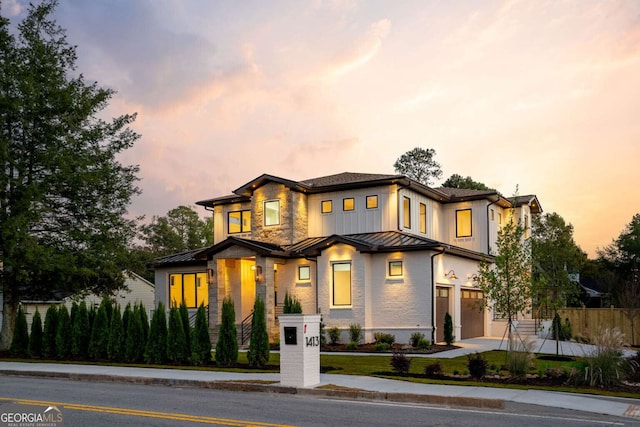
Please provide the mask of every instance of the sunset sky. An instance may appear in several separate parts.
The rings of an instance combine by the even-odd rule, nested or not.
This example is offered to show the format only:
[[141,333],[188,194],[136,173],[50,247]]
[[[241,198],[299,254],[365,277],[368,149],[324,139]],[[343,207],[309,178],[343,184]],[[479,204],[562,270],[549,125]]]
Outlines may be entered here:
[[[133,200],[132,215],[163,215],[176,206],[226,194],[263,173],[299,180],[343,172],[394,173],[393,163],[401,154],[417,146],[435,149],[445,178],[455,173],[471,177],[510,196],[518,185],[520,194],[537,194],[545,212],[557,212],[575,227],[575,241],[591,256],[618,236],[640,207],[640,1],[392,1],[320,0],[312,1],[61,0],[55,18],[67,31],[69,43],[78,45],[78,69],[89,80],[118,91],[107,112],[112,116],[138,111],[134,130],[143,135],[135,147],[121,156],[124,162],[140,165],[142,195]],[[2,0],[2,14],[16,20],[25,14],[27,1]]]

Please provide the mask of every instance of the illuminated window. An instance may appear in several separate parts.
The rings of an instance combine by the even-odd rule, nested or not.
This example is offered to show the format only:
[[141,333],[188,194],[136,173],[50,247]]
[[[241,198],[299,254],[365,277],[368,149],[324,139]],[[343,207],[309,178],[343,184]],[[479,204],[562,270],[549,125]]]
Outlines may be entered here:
[[498,224],[502,225],[502,213],[499,212],[498,215]]
[[332,211],[332,200],[326,200],[321,202],[321,212],[324,213],[331,213]]
[[310,279],[310,266],[298,266],[298,280],[303,281],[309,281]]
[[333,306],[351,306],[351,263],[332,263],[333,275]]
[[353,211],[355,208],[355,199],[353,198],[344,198],[343,201],[343,211]]
[[279,200],[273,200],[269,201],[264,201],[264,226],[280,225],[280,204]]
[[411,214],[410,210],[411,206],[411,199],[405,196],[403,202],[404,224],[403,224],[405,228],[411,228]]
[[251,231],[251,213],[248,209],[243,211],[238,211],[228,212],[228,234],[241,233],[246,233]]
[[378,208],[378,196],[376,195],[366,196],[366,208],[369,209],[373,209]]
[[495,212],[494,209],[490,209],[490,220],[493,221],[494,221],[495,217],[494,219]]
[[389,261],[388,266],[389,270],[388,271],[388,276],[393,277],[398,277],[403,276],[403,262],[401,261]]
[[472,232],[471,209],[467,209],[463,210],[456,210],[456,237],[472,237]]
[[426,205],[422,203],[421,202],[419,206],[420,224],[420,232],[426,234],[427,215],[426,210]]
[[170,274],[169,278],[170,288],[170,296],[169,306],[180,306],[183,301],[188,308],[197,308],[201,304],[208,305],[208,290],[207,273],[201,273]]

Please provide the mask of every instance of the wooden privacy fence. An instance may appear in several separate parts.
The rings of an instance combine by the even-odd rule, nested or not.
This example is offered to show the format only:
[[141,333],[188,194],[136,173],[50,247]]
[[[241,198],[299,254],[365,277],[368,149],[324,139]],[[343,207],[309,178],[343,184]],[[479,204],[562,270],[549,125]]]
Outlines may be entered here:
[[634,329],[635,333],[635,340],[632,340],[632,333],[631,322],[625,313],[625,309],[612,307],[608,308],[564,308],[557,311],[563,323],[568,318],[571,323],[573,336],[580,335],[590,339],[602,329],[609,328],[609,329],[618,328],[621,332],[625,334],[626,342],[630,345],[635,344],[636,346],[640,344],[640,315],[636,316]]

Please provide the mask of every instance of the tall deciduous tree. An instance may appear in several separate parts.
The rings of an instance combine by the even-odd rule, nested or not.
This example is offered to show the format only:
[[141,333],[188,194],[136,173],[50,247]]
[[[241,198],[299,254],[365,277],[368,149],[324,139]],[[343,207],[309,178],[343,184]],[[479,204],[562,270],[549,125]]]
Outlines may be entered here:
[[497,242],[497,254],[492,262],[485,261],[481,262],[479,271],[474,278],[474,282],[483,293],[482,308],[489,307],[498,313],[504,314],[508,322],[509,351],[511,351],[512,339],[512,322],[516,315],[529,309],[532,297],[531,274],[531,252],[528,241],[524,239],[525,229],[513,219],[513,214],[499,232]]
[[396,172],[404,175],[425,185],[433,185],[432,179],[439,179],[443,176],[440,164],[433,159],[436,153],[434,149],[424,149],[420,147],[416,147],[400,156],[393,165]]
[[10,34],[8,20],[0,16],[0,162],[2,169],[0,176],[0,255],[3,265],[0,281],[0,288],[4,294],[3,320],[0,338],[0,349],[6,349],[10,341],[19,302],[23,295],[47,297],[54,291],[73,293],[84,291],[99,293],[123,287],[122,266],[126,264],[126,245],[134,235],[135,222],[125,217],[127,207],[133,196],[139,192],[136,186],[137,167],[123,165],[116,158],[119,153],[132,146],[139,136],[127,127],[134,121],[136,115],[122,115],[107,122],[98,116],[107,106],[114,91],[101,88],[76,73],[76,49],[66,41],[65,31],[50,17],[57,5],[57,0],[45,0],[36,5],[30,4],[26,18],[18,24],[15,37]]
[[473,180],[470,176],[464,177],[458,174],[452,174],[442,185],[443,187],[450,188],[470,189],[477,190],[492,191],[496,191],[483,183],[479,182]]

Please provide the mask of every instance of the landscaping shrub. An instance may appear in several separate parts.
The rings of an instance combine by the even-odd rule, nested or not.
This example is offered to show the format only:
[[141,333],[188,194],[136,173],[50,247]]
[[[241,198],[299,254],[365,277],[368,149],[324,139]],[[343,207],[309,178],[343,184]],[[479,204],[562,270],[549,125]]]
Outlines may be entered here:
[[40,314],[37,306],[35,312],[32,318],[31,332],[29,336],[29,343],[28,352],[31,357],[38,358],[42,356],[43,342],[43,335],[42,322]]
[[58,316],[58,310],[56,306],[50,305],[46,312],[45,317],[43,336],[43,357],[52,359],[57,357],[56,352],[55,346],[56,338],[56,328]]
[[470,376],[475,379],[480,380],[486,375],[488,367],[488,363],[482,354],[476,352],[475,354],[471,354],[467,355],[468,362],[467,365]]
[[269,348],[269,342],[265,314],[265,305],[261,297],[257,296],[255,301],[253,310],[254,310],[252,321],[250,343],[247,356],[250,367],[262,368],[268,363],[270,355]]
[[346,349],[349,350],[357,350],[358,346],[358,343],[354,341],[350,341],[346,346]]
[[28,355],[29,339],[27,320],[22,305],[20,305],[16,316],[13,335],[10,347],[11,354],[16,357],[25,357]]
[[[92,336],[92,332],[89,328],[89,317],[86,304],[83,300],[78,306],[74,302],[75,313],[72,317],[73,319],[72,323],[71,352],[72,357],[79,359],[86,359],[89,353],[90,336]],[[107,332],[106,327],[103,332]]]
[[107,347],[107,356],[109,360],[118,362],[123,360],[124,354],[124,340],[125,336],[120,306],[117,304],[113,310],[109,327],[109,333]]
[[298,314],[302,313],[302,308],[300,302],[296,296],[290,296],[286,291],[285,295],[283,311],[284,314]]
[[322,320],[322,318],[319,326],[320,328],[320,342],[321,348],[326,346],[327,341],[325,333],[325,326],[326,326]]
[[189,316],[189,312],[185,302],[184,303],[184,299],[180,305],[179,310],[180,318],[182,323],[185,336],[185,347],[184,352],[186,359],[189,359],[191,354],[191,328]]
[[340,342],[340,338],[341,332],[340,328],[336,326],[335,326],[328,329],[328,334],[331,344],[334,345],[338,344]]
[[[92,359],[99,360],[107,359],[107,351],[109,331],[109,321],[107,305],[112,306],[109,300],[105,298],[98,309],[93,323],[93,327],[90,333],[90,340],[88,350],[89,355]],[[81,317],[80,309],[77,316]],[[87,326],[88,324],[88,317],[87,319]]]
[[593,338],[593,343],[595,347],[587,356],[587,365],[584,370],[584,381],[591,386],[603,387],[619,383],[622,379],[623,375],[625,360],[621,349],[625,342],[625,336],[617,328],[611,329],[606,329],[599,331]]
[[349,328],[350,337],[350,341],[359,344],[362,338],[362,326],[359,324],[351,324]]
[[142,335],[142,339],[143,343],[147,343],[149,332],[150,327],[149,320],[147,314],[146,308],[140,302],[135,304],[133,311],[139,319],[141,328]]
[[425,366],[424,373],[428,378],[442,378],[444,373],[443,368],[440,362],[435,362],[429,364]]
[[531,337],[527,337],[523,340],[519,340],[515,336],[511,338],[513,342],[510,347],[512,350],[508,355],[508,360],[507,367],[510,374],[515,378],[524,379],[531,368],[534,360],[533,350],[535,343]]
[[374,339],[376,344],[379,343],[385,343],[389,345],[389,346],[393,345],[395,341],[395,336],[392,334],[379,332],[375,332],[377,333],[374,333]]
[[419,350],[427,350],[431,348],[431,341],[427,339],[423,338],[421,338],[418,342],[418,343],[416,348]]
[[71,326],[69,313],[66,307],[63,305],[57,310],[58,314],[56,332],[56,338],[55,342],[56,356],[58,359],[65,360],[69,358],[71,354]]
[[409,371],[411,363],[411,359],[407,357],[403,352],[394,352],[391,359],[391,364],[393,371],[400,375],[407,375]]
[[237,332],[235,322],[235,315],[234,304],[232,300],[226,297],[222,305],[221,321],[215,353],[215,357],[216,363],[220,366],[231,366],[237,362],[238,354]]
[[[160,364],[165,363],[167,355],[167,322],[165,306],[160,301],[154,312],[149,330],[149,335],[144,352],[144,360],[148,363]],[[141,340],[143,334],[140,315],[136,315],[137,310],[131,313],[130,324],[134,327],[129,330],[139,334]]]
[[447,312],[445,313],[444,324],[444,338],[447,345],[451,345],[455,340],[455,337],[453,333],[453,324],[451,315]]
[[390,344],[389,344],[385,342],[376,342],[374,346],[374,350],[377,351],[381,352],[383,351],[387,351],[391,348]]
[[186,339],[183,322],[182,321],[180,311],[174,304],[169,311],[169,316],[167,336],[166,345],[167,345],[166,352],[167,360],[173,364],[181,364],[186,362],[190,353],[186,355]]
[[204,303],[201,303],[196,313],[194,328],[192,329],[191,346],[191,360],[193,365],[203,365],[209,363],[211,359],[211,345]]
[[634,354],[636,355],[627,358],[626,361],[627,362],[626,367],[626,378],[629,382],[634,383],[640,383],[640,350]]
[[418,346],[419,341],[425,338],[425,336],[423,333],[417,332],[413,332],[410,338],[410,343],[413,348],[417,348]]

